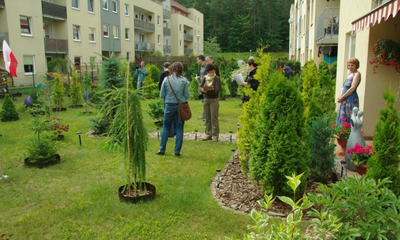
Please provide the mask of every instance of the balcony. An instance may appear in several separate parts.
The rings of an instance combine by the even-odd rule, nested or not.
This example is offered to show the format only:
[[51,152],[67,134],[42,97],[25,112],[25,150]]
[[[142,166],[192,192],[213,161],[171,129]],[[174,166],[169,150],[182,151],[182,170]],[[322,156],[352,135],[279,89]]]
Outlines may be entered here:
[[5,1],[4,0],[0,0],[0,9],[4,8],[5,6]]
[[164,27],[163,30],[163,35],[166,36],[171,36],[171,29],[167,28]]
[[321,15],[317,18],[315,32],[315,40],[318,45],[331,44],[336,44],[338,43],[339,21],[338,16],[339,18],[340,9],[338,8],[325,8]]
[[169,54],[171,54],[171,46],[169,45],[164,45],[164,53]]
[[163,9],[163,18],[166,19],[170,19],[171,17],[171,12],[165,9]]
[[2,47],[3,40],[6,40],[7,43],[9,43],[8,36],[8,32],[4,32],[0,31],[0,48],[1,52],[3,50]]
[[155,44],[153,43],[145,42],[141,42],[135,41],[135,51],[140,52],[155,52]]
[[193,40],[193,35],[192,35],[185,33],[184,36],[184,41],[187,41],[192,42]]
[[45,48],[45,53],[56,54],[67,54],[68,52],[68,40],[64,39],[46,38],[44,38]]
[[188,56],[193,53],[193,49],[185,48],[184,51],[184,55],[187,56]]
[[48,18],[58,20],[65,21],[67,18],[67,13],[66,6],[61,5],[45,1],[42,1],[42,14],[44,18]]
[[155,30],[155,25],[152,23],[144,21],[137,19],[135,19],[134,22],[134,28],[145,32],[152,32],[152,34]]

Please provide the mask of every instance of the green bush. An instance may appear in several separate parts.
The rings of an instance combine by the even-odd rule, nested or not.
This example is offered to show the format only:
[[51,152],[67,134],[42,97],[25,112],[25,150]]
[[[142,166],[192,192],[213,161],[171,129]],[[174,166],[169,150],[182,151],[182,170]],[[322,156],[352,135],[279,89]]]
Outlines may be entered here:
[[302,98],[305,104],[305,106],[308,106],[310,101],[311,101],[312,94],[315,87],[319,86],[319,81],[320,83],[319,76],[317,70],[317,68],[314,61],[310,60],[311,61],[306,62],[302,72],[303,75],[302,80]]
[[68,60],[67,59],[57,58],[52,60],[47,63],[48,71],[49,72],[57,72],[66,74],[68,69],[67,64],[68,64]]
[[158,99],[154,99],[149,101],[148,105],[149,109],[148,113],[152,119],[154,119],[157,121],[161,122],[163,121],[164,111],[163,100],[159,98]]
[[53,102],[57,109],[63,108],[62,107],[64,102],[66,89],[61,81],[61,77],[60,77],[59,73],[55,73],[54,79],[52,85],[53,93],[52,91],[53,99],[52,97]]
[[83,103],[83,95],[81,87],[81,85],[78,81],[77,73],[78,72],[74,71],[72,73],[72,81],[70,84],[69,95],[70,93],[70,104],[73,106],[79,105]]
[[309,193],[309,199],[319,207],[323,212],[329,212],[333,215],[338,217],[343,225],[339,229],[338,240],[351,239],[400,239],[400,199],[391,191],[385,186],[390,186],[390,181],[387,179],[376,181],[364,175],[359,180],[357,177],[351,178],[347,178],[342,181],[334,184],[326,185],[320,184],[317,190],[321,193]]
[[[236,61],[231,61],[230,63],[229,61],[224,70],[224,75],[228,77],[227,80],[227,82],[231,98],[232,97],[236,97],[237,95],[237,90],[239,86],[238,85],[236,81],[232,78],[231,77],[233,71],[237,69],[239,69],[239,67]],[[220,73],[222,70],[223,69],[220,69]],[[245,80],[245,75],[244,78]]]
[[263,190],[267,194],[288,196],[292,192],[285,182],[285,176],[293,174],[305,173],[300,186],[300,192],[304,190],[306,186],[306,177],[309,171],[308,166],[309,157],[308,140],[305,133],[303,116],[304,110],[304,104],[301,98],[300,93],[296,88],[293,82],[288,81],[281,73],[276,72],[271,75],[269,84],[258,110],[259,114],[255,127],[252,131],[254,132],[253,141],[251,147],[249,166],[249,175],[263,186]]
[[366,174],[376,180],[385,178],[389,178],[393,183],[388,186],[396,195],[400,195],[400,177],[399,170],[400,156],[399,158],[400,150],[400,119],[398,115],[398,110],[394,106],[396,102],[396,94],[391,93],[389,87],[383,95],[387,105],[387,108],[380,111],[380,118],[375,128],[373,146],[376,154],[368,161],[369,168]]
[[112,53],[110,58],[103,58],[100,75],[99,78],[99,85],[100,89],[105,90],[117,88],[121,87],[125,84],[124,79],[125,81],[124,76],[120,74],[121,72],[121,66],[120,61],[121,59],[115,57],[114,53]]
[[11,121],[18,120],[19,118],[18,113],[15,106],[13,99],[11,98],[9,94],[5,94],[5,97],[2,106],[2,110],[0,111],[0,115],[1,121]]
[[95,117],[91,116],[88,120],[89,120],[90,127],[94,132],[97,135],[104,135],[108,134],[110,127],[110,119],[104,116],[105,117]]
[[193,77],[189,84],[190,99],[195,100],[199,100],[198,96],[200,95],[200,91],[198,89],[199,85],[200,85],[198,81],[198,80]]
[[335,145],[332,141],[332,130],[330,127],[330,120],[326,117],[317,117],[312,123],[309,130],[310,136],[310,141],[309,145],[310,149],[309,166],[310,170],[310,174],[309,178],[315,181],[323,183],[327,183],[327,176],[332,173],[332,169],[335,164],[335,155],[334,153]]
[[147,64],[149,65],[146,65],[147,70],[147,74],[145,78],[144,85],[143,89],[142,89],[144,93],[146,98],[154,98],[159,96],[159,91],[158,86],[160,75],[161,74],[160,71],[157,66],[152,64]]

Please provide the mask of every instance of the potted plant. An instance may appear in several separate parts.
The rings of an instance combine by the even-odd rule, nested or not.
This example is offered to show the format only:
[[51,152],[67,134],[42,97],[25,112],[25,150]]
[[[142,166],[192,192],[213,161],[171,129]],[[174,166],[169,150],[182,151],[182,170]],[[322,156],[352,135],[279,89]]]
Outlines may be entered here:
[[125,185],[119,187],[118,192],[120,200],[134,203],[154,199],[156,192],[156,188],[151,184],[146,182],[146,158],[145,154],[147,147],[148,135],[144,126],[143,119],[139,97],[136,91],[129,87],[129,82],[127,76],[126,86],[126,90],[122,89],[116,89],[111,91],[106,97],[107,101],[119,102],[115,105],[105,103],[102,111],[109,115],[113,115],[109,133],[110,140],[108,142],[112,148],[122,150],[125,154],[125,173],[126,181]]
[[347,141],[348,137],[349,138],[351,131],[351,124],[346,122],[346,118],[344,117],[341,118],[342,122],[343,123],[337,126],[334,124],[332,125],[333,131],[333,136],[336,138],[337,142],[341,148],[337,151],[337,155],[342,156],[344,156],[346,151]]
[[361,146],[359,143],[356,143],[354,148],[348,149],[347,152],[348,154],[352,154],[350,161],[356,166],[357,172],[358,174],[363,175],[366,173],[368,167],[367,163],[369,159],[373,156],[372,146],[370,145],[366,145],[366,147]]
[[29,111],[34,113],[33,116],[34,116],[31,122],[27,125],[28,129],[34,132],[33,136],[28,137],[27,141],[25,144],[27,152],[28,157],[24,159],[25,166],[33,166],[41,168],[60,162],[60,155],[56,154],[57,150],[57,143],[53,139],[53,135],[45,132],[51,129],[53,123],[39,119],[40,117],[40,113],[35,113],[33,112],[41,112],[43,109],[34,107],[29,110]]
[[148,113],[150,116],[152,118],[156,120],[155,124],[161,126],[162,126],[164,113],[164,109],[163,100],[161,99],[152,99],[154,100],[150,100],[148,104],[149,109]]
[[78,81],[77,73],[78,72],[74,71],[72,73],[72,81],[70,84],[69,92],[71,105],[70,107],[74,108],[83,107],[82,103],[83,101],[83,95],[81,85]]
[[380,65],[385,65],[392,66],[395,70],[396,72],[400,74],[400,43],[398,43],[390,39],[379,39],[374,46],[372,50],[373,54],[372,61],[371,59],[370,64],[373,64],[373,73],[376,74],[376,69]]
[[0,112],[0,115],[1,121],[5,122],[8,121],[15,121],[19,119],[18,113],[16,110],[16,108],[12,98],[11,98],[9,94],[6,94],[3,103],[2,108]]

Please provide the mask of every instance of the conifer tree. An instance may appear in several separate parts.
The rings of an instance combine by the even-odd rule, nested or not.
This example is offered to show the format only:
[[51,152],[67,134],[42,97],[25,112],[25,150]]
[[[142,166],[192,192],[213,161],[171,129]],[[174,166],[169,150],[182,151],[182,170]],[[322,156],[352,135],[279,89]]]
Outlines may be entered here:
[[18,113],[16,110],[16,108],[13,100],[10,96],[9,94],[5,94],[4,100],[2,106],[2,108],[0,112],[1,121],[11,121],[18,120],[19,118]]
[[70,94],[71,105],[74,106],[82,104],[83,100],[83,95],[80,83],[78,81],[77,73],[78,72],[74,71],[72,73],[72,81],[70,84],[69,94]]

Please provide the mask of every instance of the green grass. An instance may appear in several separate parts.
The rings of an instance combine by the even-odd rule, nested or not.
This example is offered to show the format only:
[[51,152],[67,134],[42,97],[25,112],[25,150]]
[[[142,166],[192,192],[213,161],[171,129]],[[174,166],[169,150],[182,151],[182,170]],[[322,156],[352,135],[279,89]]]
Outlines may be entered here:
[[[0,234],[15,235],[10,239],[216,239],[228,236],[236,239],[242,238],[248,224],[252,223],[249,216],[236,214],[221,208],[213,198],[209,186],[216,173],[216,168],[223,168],[231,156],[231,149],[237,146],[232,143],[216,143],[197,141],[184,141],[181,158],[176,158],[173,154],[174,140],[168,140],[166,156],[158,156],[154,154],[159,149],[159,139],[150,139],[147,152],[147,181],[156,186],[158,194],[153,201],[137,204],[128,204],[119,201],[117,191],[125,182],[122,155],[111,151],[106,146],[106,138],[90,138],[82,134],[82,147],[75,132],[81,131],[85,133],[90,130],[88,117],[80,113],[85,109],[69,109],[65,112],[56,115],[63,118],[63,124],[70,124],[70,130],[65,135],[65,140],[60,143],[61,163],[44,169],[28,168],[23,165],[25,139],[33,133],[23,126],[31,120],[29,113],[21,112],[19,121],[11,122],[0,122],[0,154],[3,172],[10,177],[0,181]],[[239,98],[221,101],[220,114],[220,124],[221,132],[237,131],[237,118],[242,112]],[[204,122],[198,118],[202,112],[201,101],[190,101],[194,118],[185,123],[185,131],[204,130]],[[153,131],[157,128],[148,114],[144,114],[147,131]],[[18,98],[17,104],[21,105],[26,95]],[[145,99],[142,105],[144,112],[148,108]],[[91,111],[99,112],[92,107]]]

